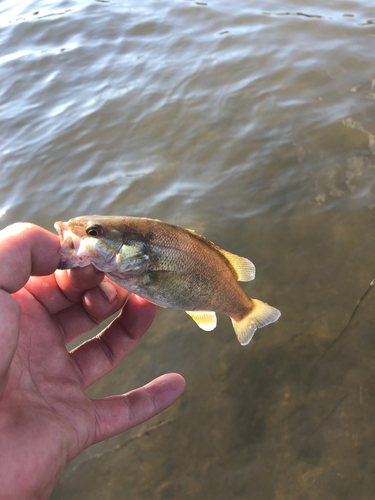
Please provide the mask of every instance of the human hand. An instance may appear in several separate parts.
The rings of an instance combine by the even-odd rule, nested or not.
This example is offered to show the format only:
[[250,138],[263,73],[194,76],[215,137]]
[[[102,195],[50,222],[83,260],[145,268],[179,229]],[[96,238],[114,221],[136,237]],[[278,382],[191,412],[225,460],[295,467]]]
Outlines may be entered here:
[[66,464],[89,446],[126,430],[152,417],[172,404],[184,391],[185,383],[182,377],[176,374],[164,375],[143,387],[126,394],[93,401],[85,395],[84,389],[115,367],[135,345],[153,321],[157,307],[133,294],[116,320],[99,335],[68,353],[65,345],[90,330],[123,306],[127,291],[103,279],[103,273],[96,271],[92,266],[64,271],[55,271],[59,264],[59,237],[31,224],[15,224],[0,231],[0,500],[47,499],[56,484]]

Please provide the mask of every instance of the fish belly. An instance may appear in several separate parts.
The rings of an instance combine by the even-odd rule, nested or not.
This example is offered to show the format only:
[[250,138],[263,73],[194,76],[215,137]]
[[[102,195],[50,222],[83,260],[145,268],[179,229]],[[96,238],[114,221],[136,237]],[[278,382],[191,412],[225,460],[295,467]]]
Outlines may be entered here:
[[231,280],[228,282],[222,281],[221,286],[218,287],[216,282],[193,273],[178,273],[170,271],[150,271],[139,276],[128,278],[118,273],[107,273],[108,277],[116,283],[131,292],[136,294],[161,307],[170,307],[188,311],[215,311],[236,318],[241,318],[248,314],[252,307],[252,302],[235,280]]

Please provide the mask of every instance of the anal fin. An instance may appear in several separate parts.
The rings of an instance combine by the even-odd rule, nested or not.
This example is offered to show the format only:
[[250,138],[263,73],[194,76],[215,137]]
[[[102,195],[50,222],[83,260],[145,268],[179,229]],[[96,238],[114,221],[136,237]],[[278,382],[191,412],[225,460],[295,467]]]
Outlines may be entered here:
[[211,331],[215,328],[217,324],[217,320],[215,312],[209,311],[186,311],[187,314],[192,317],[193,320],[197,323],[200,328],[206,331]]

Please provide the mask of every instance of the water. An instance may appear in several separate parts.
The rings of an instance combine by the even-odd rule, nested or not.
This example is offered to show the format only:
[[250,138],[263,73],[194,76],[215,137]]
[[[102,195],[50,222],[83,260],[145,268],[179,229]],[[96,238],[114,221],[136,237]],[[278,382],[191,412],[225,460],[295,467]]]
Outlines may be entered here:
[[243,499],[264,500],[371,499],[375,488],[374,424],[375,398],[373,383],[375,374],[374,291],[371,287],[344,331],[357,302],[375,276],[373,252],[375,240],[375,1],[305,2],[294,0],[284,3],[268,0],[259,5],[239,0],[235,2],[151,1],[36,1],[25,2],[3,1],[0,7],[0,158],[0,225],[26,219],[53,231],[53,221],[91,213],[146,216],[191,227],[229,251],[250,258],[257,267],[257,280],[243,286],[251,296],[265,300],[283,311],[279,322],[258,332],[247,348],[238,345],[228,318],[220,317],[215,332],[203,333],[185,313],[174,310],[161,310],[148,334],[122,364],[87,391],[94,398],[128,391],[163,373],[177,370],[187,379],[187,392],[173,407],[138,428],[89,449],[69,465],[50,499]]

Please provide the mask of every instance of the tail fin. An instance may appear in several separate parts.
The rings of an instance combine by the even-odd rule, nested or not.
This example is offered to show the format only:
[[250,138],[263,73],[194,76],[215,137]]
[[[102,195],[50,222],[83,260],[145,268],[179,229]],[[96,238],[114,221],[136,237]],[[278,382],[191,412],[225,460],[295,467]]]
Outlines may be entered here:
[[238,339],[241,345],[247,345],[251,340],[257,328],[260,328],[276,321],[281,315],[280,311],[259,300],[251,299],[254,304],[254,307],[250,313],[241,320],[237,321],[231,318],[234,329]]

